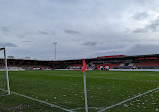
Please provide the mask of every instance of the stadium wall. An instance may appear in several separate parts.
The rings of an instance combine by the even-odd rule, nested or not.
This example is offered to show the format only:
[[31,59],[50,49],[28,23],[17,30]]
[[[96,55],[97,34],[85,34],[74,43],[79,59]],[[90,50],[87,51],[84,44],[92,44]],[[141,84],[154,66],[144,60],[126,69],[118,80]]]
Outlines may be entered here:
[[158,73],[159,69],[110,69],[110,71],[157,71]]

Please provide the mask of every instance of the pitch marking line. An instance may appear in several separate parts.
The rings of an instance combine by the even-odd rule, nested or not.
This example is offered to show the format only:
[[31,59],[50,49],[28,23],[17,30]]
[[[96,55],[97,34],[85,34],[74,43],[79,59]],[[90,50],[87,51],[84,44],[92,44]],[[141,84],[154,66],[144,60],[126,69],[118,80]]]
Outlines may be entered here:
[[[95,107],[88,107],[88,109],[103,109],[100,107],[101,108]],[[86,109],[84,108],[77,108],[75,109],[70,109],[75,111],[76,110]]]
[[[41,103],[48,105],[52,107],[60,108],[58,109],[64,110],[68,112],[74,112],[74,111],[61,107],[57,105],[52,104],[44,101],[33,98],[25,95],[14,92],[10,92],[13,94],[27,98]],[[5,91],[7,90],[2,90]]]
[[159,87],[156,88],[152,90],[150,90],[146,92],[133,97],[118,103],[107,107],[100,109],[102,110],[96,111],[98,112],[102,112],[107,110],[111,108],[113,108],[117,106],[132,100],[138,97],[145,95],[149,93],[154,92],[154,91],[159,89]]
[[[153,93],[159,92],[159,87],[152,90],[150,90],[142,94],[138,95],[129,99],[125,100],[121,102],[111,106],[108,106],[108,107],[88,107],[88,109],[106,109],[106,110],[114,107],[121,104],[126,102],[132,100],[143,95],[148,94],[148,93],[153,92]],[[76,109],[70,109],[74,111],[77,110],[85,109],[85,108],[76,108]],[[100,112],[101,110],[97,111]],[[155,91],[156,89],[157,91]],[[102,110],[105,111],[105,110]],[[112,106],[114,106],[112,107]],[[157,89],[158,89],[158,90]],[[109,107],[109,108],[108,107]],[[106,108],[107,108],[107,109]]]

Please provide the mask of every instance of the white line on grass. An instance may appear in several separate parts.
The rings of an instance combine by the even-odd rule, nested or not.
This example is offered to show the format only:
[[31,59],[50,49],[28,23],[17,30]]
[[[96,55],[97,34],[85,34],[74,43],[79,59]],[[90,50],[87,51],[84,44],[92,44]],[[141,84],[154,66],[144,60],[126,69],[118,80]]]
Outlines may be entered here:
[[[10,92],[13,94],[27,98],[41,103],[48,105],[52,107],[54,107],[58,108],[62,110],[64,110],[68,112],[74,112],[74,111],[61,107],[57,105],[52,104],[41,100],[30,97],[25,95],[14,92]],[[5,91],[7,90],[2,90]]]
[[[88,109],[103,109],[100,107],[88,107]],[[76,110],[81,110],[86,108],[77,108],[75,109],[70,109],[75,111]]]
[[114,107],[122,104],[132,100],[138,97],[145,95],[158,89],[159,89],[159,87],[156,88],[152,90],[150,90],[146,92],[133,97],[118,103],[107,107],[100,109],[102,110],[96,111],[98,112],[102,112],[107,110],[111,108],[115,108]]

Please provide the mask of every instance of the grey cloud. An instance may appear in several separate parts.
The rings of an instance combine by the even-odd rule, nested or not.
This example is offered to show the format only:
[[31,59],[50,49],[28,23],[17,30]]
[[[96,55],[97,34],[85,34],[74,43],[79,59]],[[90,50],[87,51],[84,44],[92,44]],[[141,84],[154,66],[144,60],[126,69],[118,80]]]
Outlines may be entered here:
[[138,55],[151,54],[158,54],[159,50],[158,47],[159,49],[159,45],[155,45],[151,44],[148,45],[144,44],[146,45],[142,44],[137,44],[135,45],[126,51],[122,53],[125,53],[123,54],[134,55]]
[[92,47],[97,45],[97,42],[86,42],[80,45],[88,46],[91,46]]
[[17,45],[13,43],[7,42],[0,42],[0,47],[17,47]]
[[20,38],[23,38],[27,37],[27,34],[25,34],[17,36]]
[[24,42],[31,42],[29,41],[21,41]]
[[107,50],[103,50],[100,52],[95,53],[94,55],[96,56],[100,56],[115,55],[127,55],[131,56],[135,55],[139,55],[154,54],[158,54],[159,50],[158,47],[159,49],[159,45],[155,45],[151,44],[148,45],[144,44],[135,44],[132,46],[127,47],[123,48],[121,48],[117,49],[119,48]]
[[54,35],[56,33],[52,31],[53,32],[42,31],[38,31],[39,34],[44,35]]
[[147,29],[141,28],[139,29],[137,29],[132,32],[134,33],[146,33],[147,31]]
[[80,32],[72,30],[65,30],[64,29],[65,33],[72,34],[79,34]]
[[23,33],[18,35],[19,38],[25,38],[30,36],[34,34],[33,32],[23,32]]
[[153,21],[148,25],[143,28],[140,28],[133,31],[133,33],[142,33],[151,32],[155,32],[159,30],[159,16],[157,19]]
[[45,31],[38,31],[38,33],[44,35],[48,35],[49,33]]
[[159,28],[159,16],[158,19],[154,21],[149,25],[146,27],[147,29],[153,31],[154,32],[158,30]]
[[10,28],[6,27],[7,26],[2,26],[0,29],[1,31],[6,33],[11,32]]
[[[151,37],[153,33],[148,35],[146,34],[139,35],[133,34],[129,32],[123,32],[125,28],[133,29],[142,19],[146,18],[143,22],[148,22],[152,18],[149,18],[151,14],[157,14],[158,10],[158,5],[157,2],[155,7],[153,2],[158,0],[149,1],[151,0],[127,0],[129,1],[121,0],[114,1],[110,0],[66,0],[47,0],[41,0],[39,2],[32,0],[12,1],[6,0],[2,0],[6,2],[5,4],[0,4],[0,12],[1,16],[0,21],[1,27],[0,25],[1,42],[12,42],[10,43],[0,43],[1,46],[17,46],[18,44],[18,48],[12,51],[18,56],[23,57],[25,54],[37,57],[40,59],[48,59],[47,55],[54,56],[54,47],[52,42],[58,42],[58,49],[57,54],[62,56],[57,59],[64,58],[76,58],[84,54],[86,56],[112,55],[121,54],[128,53],[126,54],[140,53],[140,51],[135,51],[136,47],[128,48],[131,50],[125,49],[129,44],[133,44]],[[150,31],[156,31],[157,27],[157,21],[153,21],[149,23],[151,24],[142,28],[134,30],[134,33],[144,33]],[[45,51],[45,56],[37,55],[37,52],[41,53],[41,51]],[[141,50],[145,47],[137,45]],[[95,53],[93,52],[97,51],[97,54],[93,55],[89,52]],[[57,36],[51,36],[55,34],[51,31],[54,30]],[[64,54],[71,54],[72,56],[68,56]],[[20,39],[21,43],[22,44],[18,43]],[[19,49],[21,49],[21,55],[19,50]],[[128,20],[130,17],[131,16],[131,20]],[[147,54],[147,50],[142,50],[145,51]],[[26,44],[30,44],[27,47]],[[15,44],[13,44],[13,39]],[[59,53],[61,50],[61,54]],[[6,26],[9,25],[10,27]],[[43,38],[48,37],[50,38]],[[48,51],[45,50],[48,49]]]
[[141,20],[145,19],[150,15],[148,13],[144,12],[140,13],[137,13],[136,16],[135,14],[133,18],[137,20]]

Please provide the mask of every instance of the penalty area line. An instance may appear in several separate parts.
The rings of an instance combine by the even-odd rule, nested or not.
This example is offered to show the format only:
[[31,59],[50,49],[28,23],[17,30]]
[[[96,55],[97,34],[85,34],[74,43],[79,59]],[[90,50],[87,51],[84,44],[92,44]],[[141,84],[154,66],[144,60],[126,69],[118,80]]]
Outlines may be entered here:
[[107,107],[100,109],[102,110],[96,111],[98,112],[102,112],[107,110],[111,108],[113,108],[117,106],[132,100],[134,99],[142,96],[155,91],[159,89],[159,87],[156,88],[151,90],[149,90],[146,92],[133,97],[118,103]]
[[[41,100],[34,98],[21,94],[14,92],[10,92],[13,94],[23,97],[30,99],[34,101],[35,101],[48,105],[52,107],[58,108],[65,111],[70,112],[74,112],[74,111],[64,108],[54,104],[46,102],[46,101]],[[5,91],[7,90],[2,90]]]

